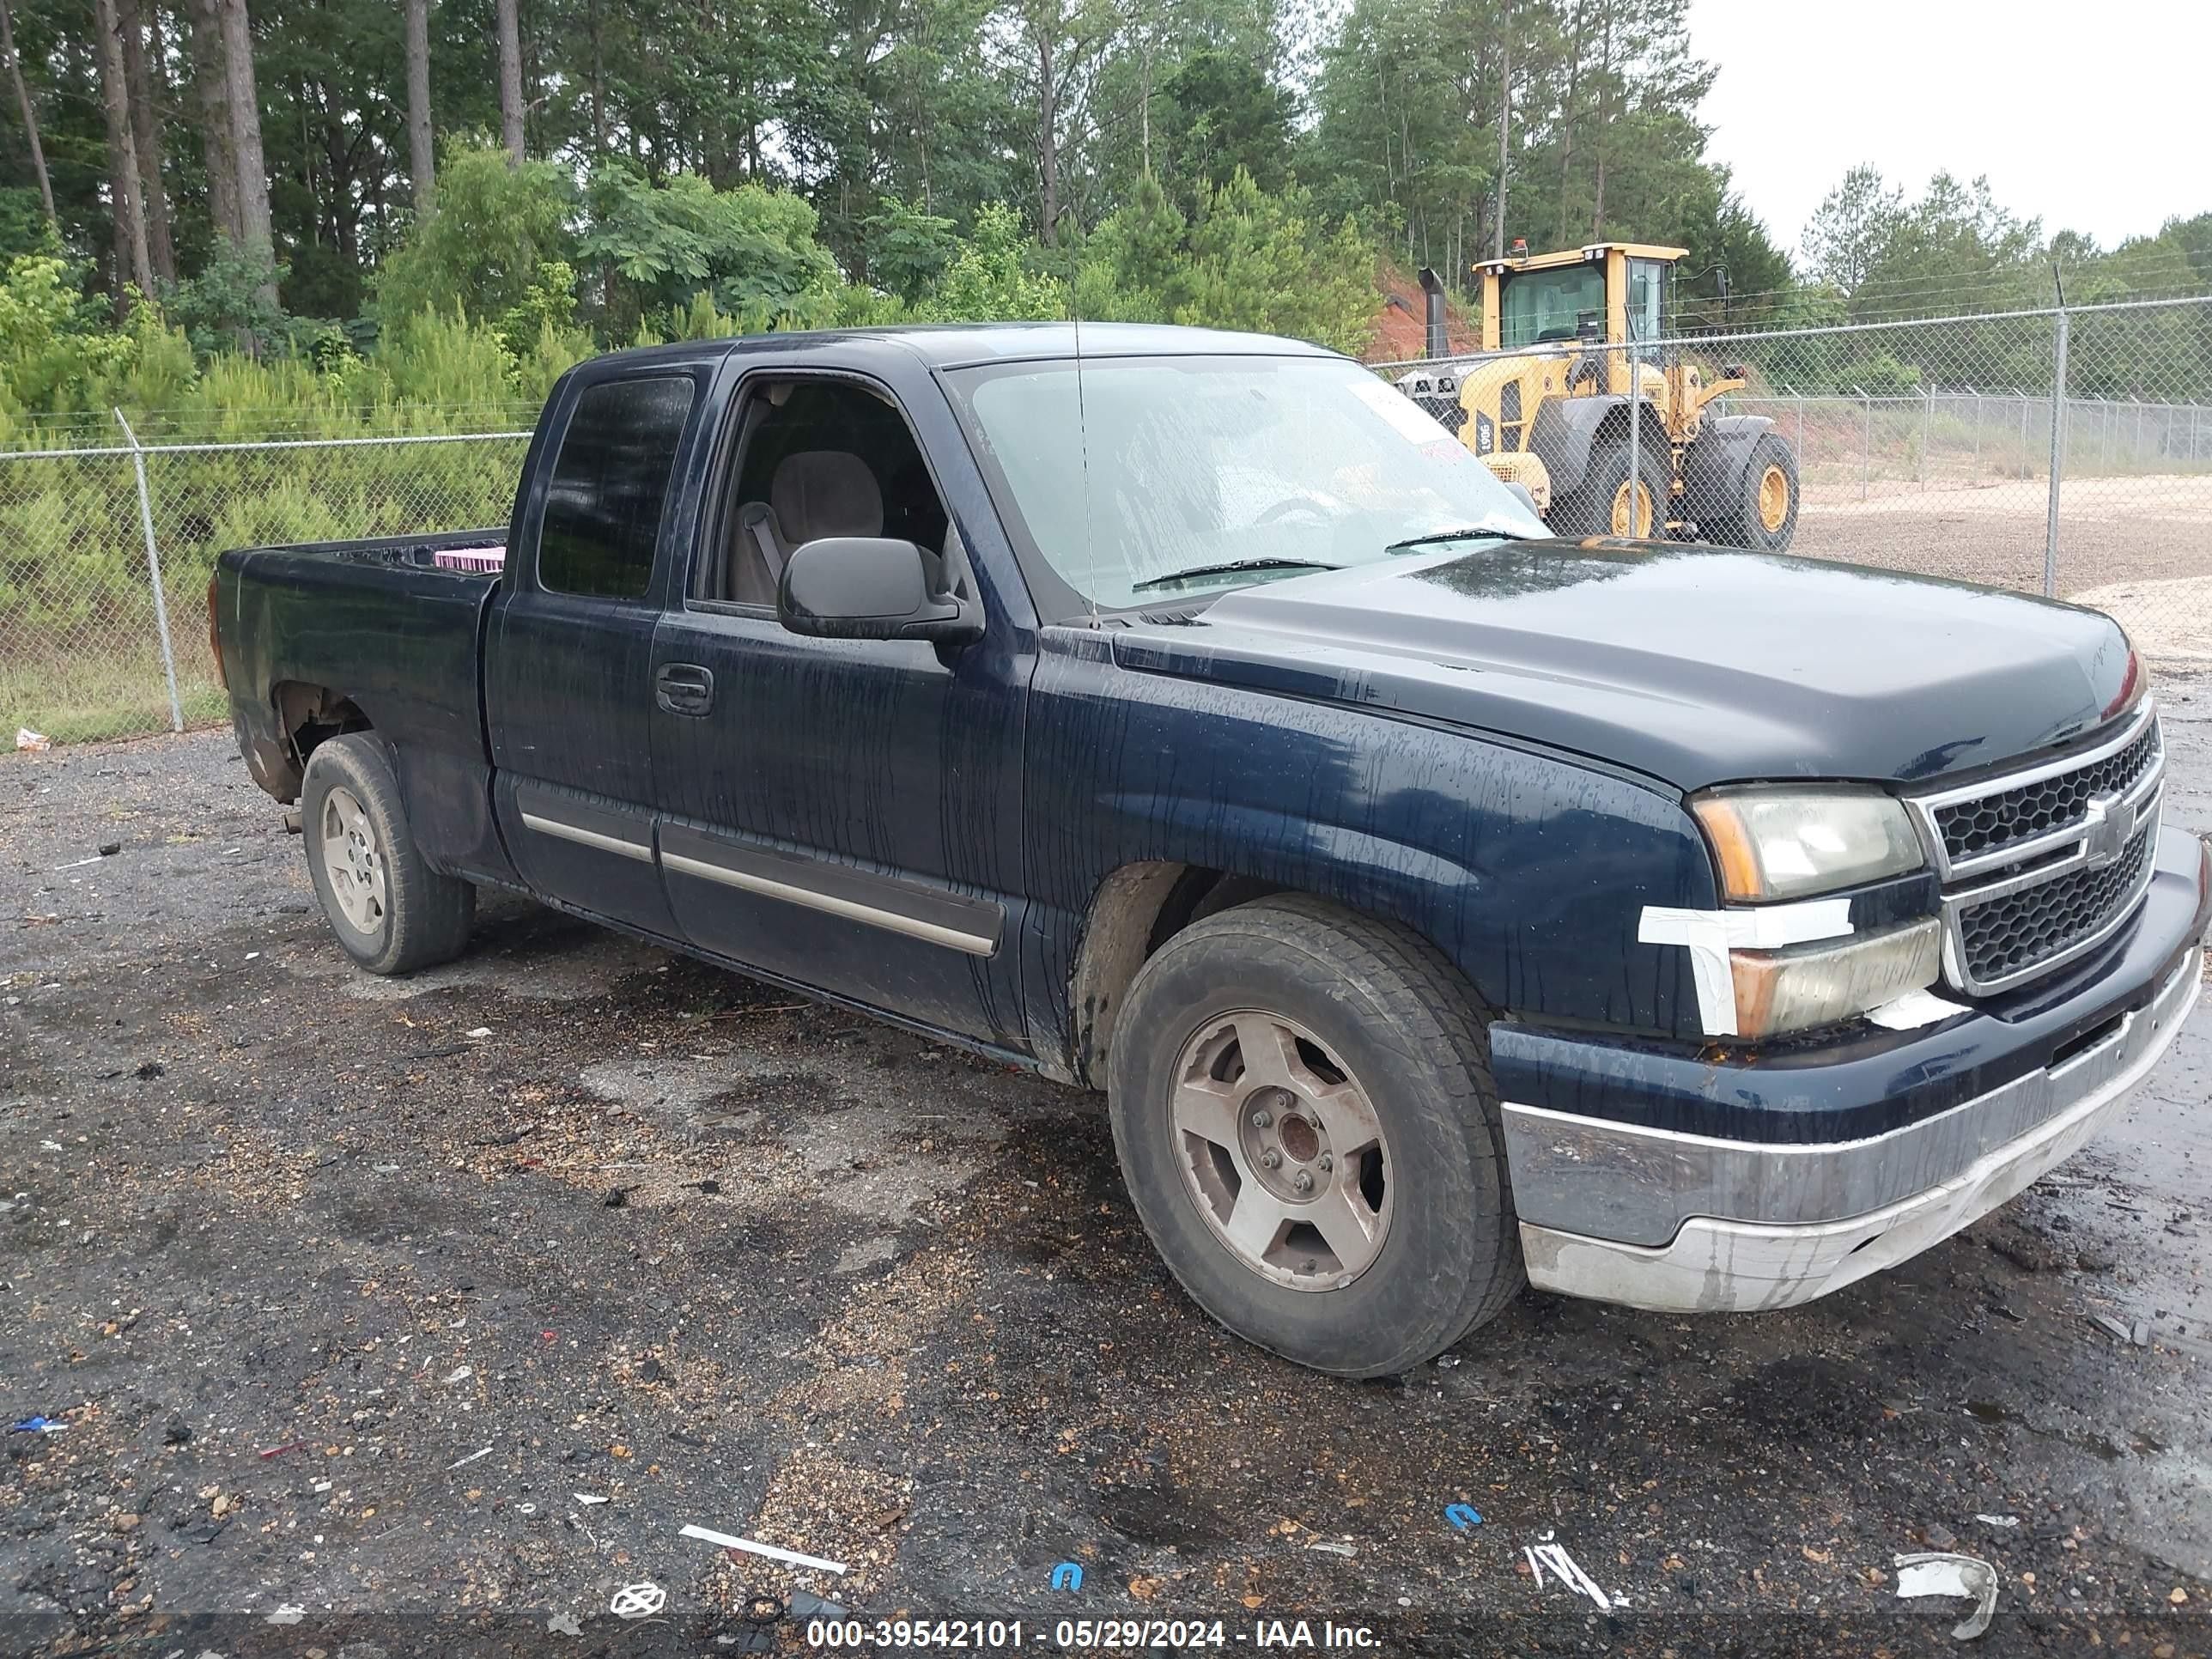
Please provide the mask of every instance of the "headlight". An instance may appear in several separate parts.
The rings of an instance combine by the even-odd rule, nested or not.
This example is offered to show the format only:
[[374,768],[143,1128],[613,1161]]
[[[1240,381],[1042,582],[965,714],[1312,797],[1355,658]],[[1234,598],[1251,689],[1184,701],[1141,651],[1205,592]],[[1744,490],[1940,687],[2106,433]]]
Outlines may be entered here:
[[1937,920],[1930,918],[1841,943],[1819,944],[1778,951],[1734,950],[1729,953],[1738,1036],[1754,1040],[1838,1022],[1933,983],[1941,969],[1941,930]]
[[1924,859],[1904,806],[1892,798],[1872,790],[1838,787],[1796,789],[1760,787],[1717,791],[1692,799],[1690,804],[1713,848],[1726,900],[1736,902],[1784,900],[1826,892],[1918,869]]

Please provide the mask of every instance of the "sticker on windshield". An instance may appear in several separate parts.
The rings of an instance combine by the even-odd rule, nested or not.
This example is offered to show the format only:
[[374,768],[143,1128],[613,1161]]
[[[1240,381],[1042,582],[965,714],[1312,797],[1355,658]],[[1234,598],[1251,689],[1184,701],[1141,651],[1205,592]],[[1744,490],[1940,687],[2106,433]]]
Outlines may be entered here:
[[1353,383],[1351,389],[1407,441],[1419,445],[1455,441],[1443,427],[1408,397],[1379,381],[1370,380]]

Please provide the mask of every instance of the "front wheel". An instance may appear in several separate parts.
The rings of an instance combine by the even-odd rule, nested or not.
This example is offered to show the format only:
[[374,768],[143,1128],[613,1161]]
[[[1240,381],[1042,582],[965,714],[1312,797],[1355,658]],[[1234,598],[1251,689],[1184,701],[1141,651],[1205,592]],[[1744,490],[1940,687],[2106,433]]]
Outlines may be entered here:
[[357,964],[373,974],[398,975],[448,961],[464,950],[474,918],[475,888],[465,880],[434,871],[424,860],[406,818],[396,779],[378,740],[363,732],[329,738],[313,750],[304,774],[301,799],[302,830],[312,883],[336,939]]
[[1576,537],[1655,538],[1666,536],[1671,499],[1671,480],[1666,445],[1642,445],[1637,456],[1638,488],[1631,489],[1631,457],[1626,442],[1608,442],[1593,452],[1583,483],[1555,506],[1552,526],[1560,535]]
[[1144,966],[1133,986],[1110,1060],[1109,1109],[1123,1174],[1139,1214],[1167,1265],[1199,1306],[1234,1333],[1300,1364],[1350,1377],[1395,1375],[1432,1357],[1503,1310],[1524,1280],[1486,1040],[1471,989],[1442,955],[1411,931],[1302,897],[1274,897],[1220,911],[1175,934]]
[[1711,526],[1707,538],[1718,544],[1772,552],[1785,551],[1792,540],[1799,510],[1800,493],[1796,459],[1786,441],[1770,431],[1761,435],[1753,448],[1735,499]]

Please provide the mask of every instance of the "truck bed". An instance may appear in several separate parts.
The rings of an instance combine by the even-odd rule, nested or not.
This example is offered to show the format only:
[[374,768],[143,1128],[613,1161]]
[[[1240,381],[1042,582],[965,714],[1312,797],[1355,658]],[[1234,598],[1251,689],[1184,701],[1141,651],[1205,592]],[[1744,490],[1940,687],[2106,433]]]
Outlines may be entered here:
[[[496,572],[453,568],[439,562],[439,555],[504,548],[507,532],[501,527],[444,533],[252,548],[222,554],[212,592],[233,709],[256,782],[281,801],[296,799],[300,771],[286,738],[306,710],[326,723],[344,725],[354,718],[337,696],[403,756],[399,781],[410,802],[486,800],[489,771],[480,675],[484,623],[501,578]],[[447,826],[437,842],[457,866],[477,865],[497,847],[487,807]],[[506,862],[501,854],[489,866],[495,874]]]

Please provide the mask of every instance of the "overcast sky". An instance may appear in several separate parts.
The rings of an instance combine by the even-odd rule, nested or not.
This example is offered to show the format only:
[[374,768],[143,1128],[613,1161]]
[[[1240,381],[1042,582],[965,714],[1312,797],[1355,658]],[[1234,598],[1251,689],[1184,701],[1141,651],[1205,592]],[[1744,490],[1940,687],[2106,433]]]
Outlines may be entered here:
[[2045,230],[2080,229],[2108,248],[2130,235],[2154,234],[2166,219],[2212,210],[2212,4],[2206,0],[1860,0],[1851,6],[1808,5],[1788,0],[1690,0],[1691,47],[1720,71],[1702,116],[1714,131],[1707,155],[1731,167],[1735,186],[1780,246],[1794,250],[1805,221],[1850,167],[1869,161],[1916,198],[1933,171],[1946,167],[1963,181],[1986,173],[1996,201],[2021,216],[2040,216]]

